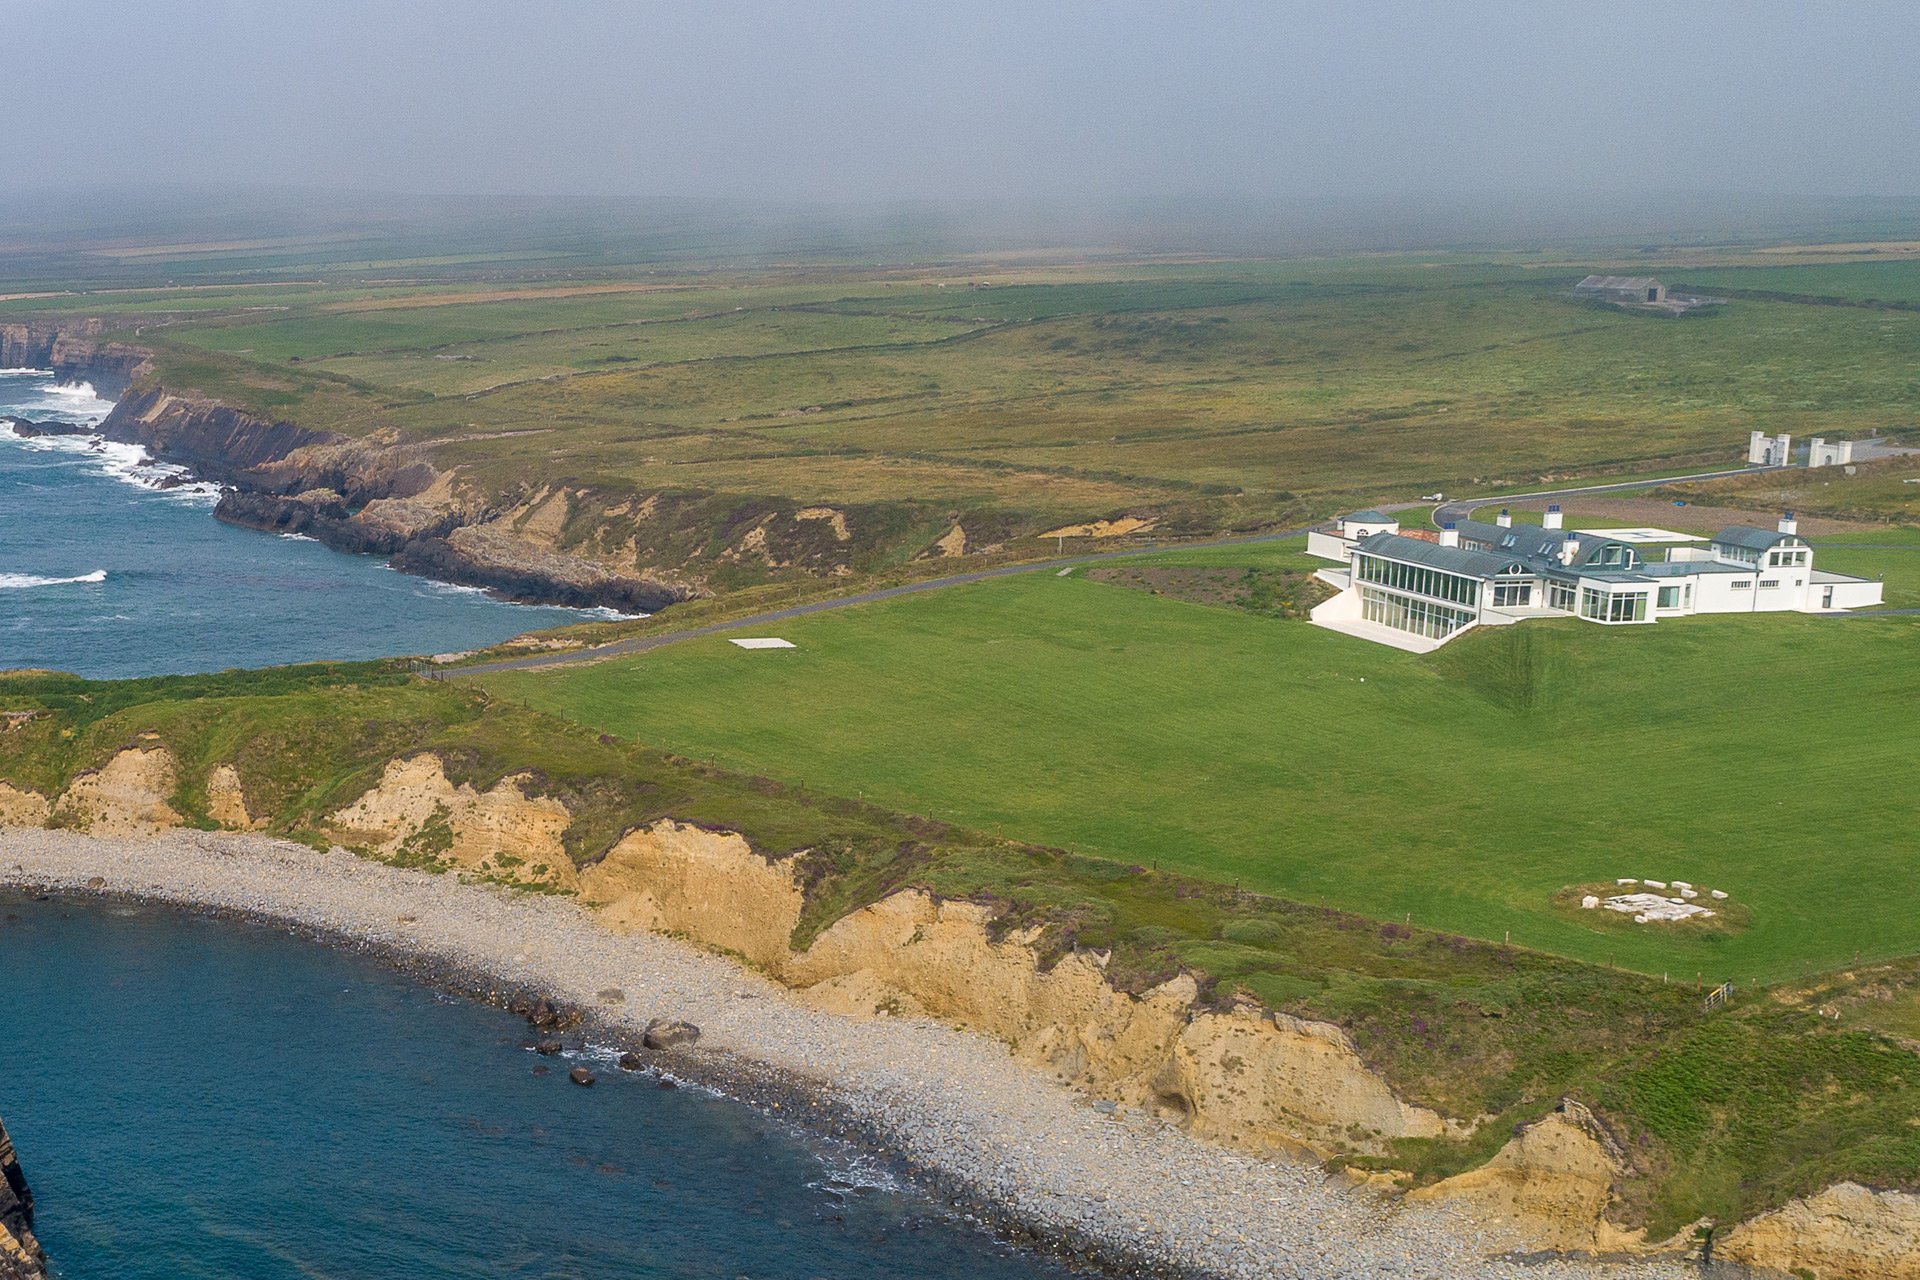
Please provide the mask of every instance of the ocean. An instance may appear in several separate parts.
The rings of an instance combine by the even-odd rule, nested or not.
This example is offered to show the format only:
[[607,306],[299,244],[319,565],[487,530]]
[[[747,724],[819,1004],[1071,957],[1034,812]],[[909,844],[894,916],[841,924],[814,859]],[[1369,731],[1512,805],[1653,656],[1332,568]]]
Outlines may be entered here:
[[[97,678],[193,673],[321,659],[354,659],[463,650],[606,613],[509,604],[470,589],[403,575],[379,558],[334,552],[313,540],[240,529],[211,519],[218,492],[208,484],[161,488],[179,469],[149,464],[140,447],[100,443],[82,435],[23,438],[0,426],[0,667],[47,667]],[[87,386],[61,387],[49,373],[0,369],[0,416],[73,423],[99,422],[112,409]]]
[[[62,1280],[637,1280],[644,1277],[780,1280],[1028,1280],[1062,1272],[954,1221],[854,1150],[792,1132],[743,1105],[694,1087],[663,1090],[653,1076],[620,1072],[604,1051],[546,1060],[524,1047],[527,1025],[504,1011],[423,988],[368,958],[291,936],[286,930],[152,907],[0,894],[0,959],[9,1017],[0,1045],[0,1107],[37,1200],[37,1232]],[[592,1089],[570,1084],[566,1071],[584,1060],[599,1076]]]

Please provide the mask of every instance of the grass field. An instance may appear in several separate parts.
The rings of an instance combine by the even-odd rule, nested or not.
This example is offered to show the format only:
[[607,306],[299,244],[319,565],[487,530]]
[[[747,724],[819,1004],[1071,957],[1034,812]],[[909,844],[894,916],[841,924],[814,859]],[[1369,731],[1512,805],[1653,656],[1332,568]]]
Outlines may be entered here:
[[[1469,934],[1657,972],[1772,979],[1869,956],[1919,951],[1920,770],[1911,731],[1920,688],[1920,620],[1718,616],[1619,630],[1564,620],[1476,633],[1424,659],[1294,623],[1046,574],[966,587],[781,624],[796,651],[745,652],[715,637],[624,660],[554,673],[486,676],[495,693],[666,749],[1031,840],[1241,883],[1252,889]],[[1645,928],[1551,905],[1556,890],[1625,876],[1679,879],[1728,891],[1751,915],[1745,931],[1707,934]],[[1894,548],[1835,551],[1834,568],[1885,572],[1903,600],[1920,584],[1920,552]],[[1160,562],[1286,568],[1312,564],[1290,546],[1174,552]]]

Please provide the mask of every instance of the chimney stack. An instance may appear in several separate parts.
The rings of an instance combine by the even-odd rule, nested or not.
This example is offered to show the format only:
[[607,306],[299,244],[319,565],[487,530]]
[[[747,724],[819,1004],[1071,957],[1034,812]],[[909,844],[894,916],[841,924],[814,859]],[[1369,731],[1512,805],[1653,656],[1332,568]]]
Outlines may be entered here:
[[1564,566],[1570,565],[1576,557],[1580,547],[1579,539],[1575,533],[1568,531],[1561,545],[1559,556],[1560,563]]
[[1512,524],[1512,519],[1508,509],[1502,508],[1497,518],[1497,526],[1503,528],[1509,528]]
[[1777,524],[1777,532],[1784,534],[1797,534],[1797,522],[1794,512],[1787,510]]
[[1549,530],[1562,528],[1563,522],[1560,505],[1556,504],[1550,504],[1543,518],[1542,527]]
[[1439,546],[1457,547],[1459,543],[1459,535],[1455,522],[1445,523],[1439,536]]

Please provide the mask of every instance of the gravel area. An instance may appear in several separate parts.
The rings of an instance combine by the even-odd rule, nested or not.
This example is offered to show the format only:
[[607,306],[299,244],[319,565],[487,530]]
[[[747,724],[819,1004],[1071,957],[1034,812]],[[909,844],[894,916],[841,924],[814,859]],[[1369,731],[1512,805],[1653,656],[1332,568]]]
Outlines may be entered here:
[[[807,1125],[825,1114],[879,1143],[918,1179],[997,1222],[1016,1225],[1052,1246],[1126,1269],[1177,1270],[1236,1277],[1680,1277],[1694,1270],[1677,1263],[1618,1264],[1507,1255],[1497,1226],[1439,1206],[1412,1208],[1330,1179],[1311,1164],[1237,1154],[1204,1144],[1137,1112],[1109,1112],[1015,1061],[999,1042],[922,1019],[852,1020],[809,1010],[777,984],[727,959],[665,937],[611,935],[571,899],[478,886],[259,837],[189,832],[142,840],[96,839],[65,832],[0,828],[0,884],[131,896],[278,920],[448,976],[477,996],[534,990],[596,1011],[587,1035],[613,1043],[633,1042],[652,1017],[682,1018],[703,1028],[698,1048],[665,1059],[693,1078],[776,1078],[791,1087],[740,1091],[757,1105]],[[598,996],[612,987],[625,993],[616,1003]]]

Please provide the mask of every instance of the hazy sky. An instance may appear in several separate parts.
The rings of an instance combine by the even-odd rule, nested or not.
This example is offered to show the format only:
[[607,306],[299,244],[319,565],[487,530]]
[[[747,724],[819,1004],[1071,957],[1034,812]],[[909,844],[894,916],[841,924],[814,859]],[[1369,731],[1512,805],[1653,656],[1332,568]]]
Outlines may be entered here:
[[648,3],[398,0],[0,0],[1,183],[33,187],[154,181],[289,184],[393,191],[733,197],[827,200],[1233,195],[1318,197],[1420,192],[1575,191],[1591,186],[1850,195],[1920,195],[1920,4],[1723,0],[1350,0],[1344,3],[989,0]]

